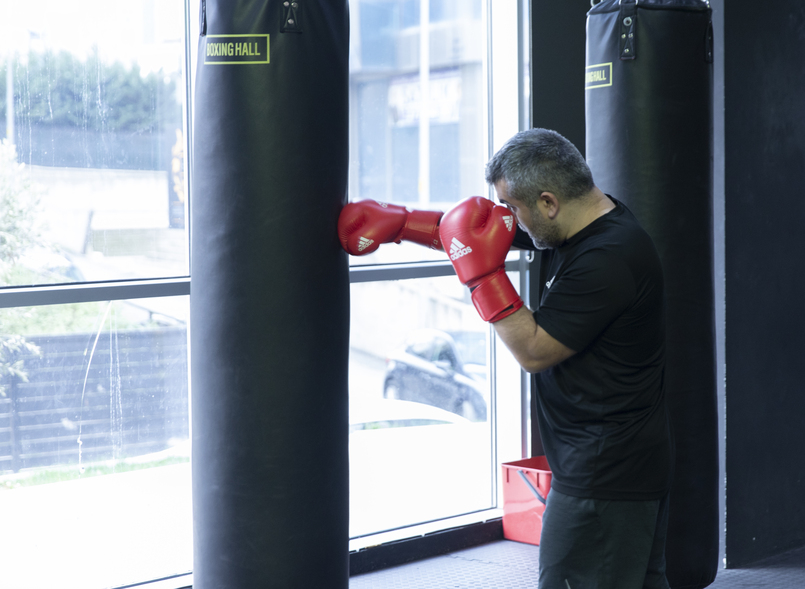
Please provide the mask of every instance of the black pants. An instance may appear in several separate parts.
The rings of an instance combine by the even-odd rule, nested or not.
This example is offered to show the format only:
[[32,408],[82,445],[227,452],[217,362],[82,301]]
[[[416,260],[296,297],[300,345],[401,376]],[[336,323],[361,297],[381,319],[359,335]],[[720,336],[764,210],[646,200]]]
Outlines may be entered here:
[[548,496],[540,543],[539,589],[670,589],[665,574],[665,545],[668,514],[668,498],[651,501],[614,501],[576,498],[551,490]]

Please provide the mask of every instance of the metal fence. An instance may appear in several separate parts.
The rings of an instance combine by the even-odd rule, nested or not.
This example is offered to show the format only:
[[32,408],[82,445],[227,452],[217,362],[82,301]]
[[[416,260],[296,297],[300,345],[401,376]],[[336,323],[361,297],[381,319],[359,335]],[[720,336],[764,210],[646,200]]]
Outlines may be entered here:
[[139,331],[103,332],[97,340],[95,334],[31,337],[26,340],[39,346],[40,354],[22,357],[25,378],[6,376],[3,381],[5,396],[0,398],[0,472],[17,472],[22,469],[136,456],[166,449],[172,441],[186,439],[188,435],[187,336],[185,327]]

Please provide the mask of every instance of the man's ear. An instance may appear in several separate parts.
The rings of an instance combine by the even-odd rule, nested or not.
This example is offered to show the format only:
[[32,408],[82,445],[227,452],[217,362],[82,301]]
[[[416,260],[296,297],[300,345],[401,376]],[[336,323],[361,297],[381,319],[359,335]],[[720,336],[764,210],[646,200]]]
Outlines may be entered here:
[[545,191],[540,194],[539,201],[540,206],[543,210],[543,211],[549,219],[554,220],[559,212],[560,206],[560,202],[554,193]]

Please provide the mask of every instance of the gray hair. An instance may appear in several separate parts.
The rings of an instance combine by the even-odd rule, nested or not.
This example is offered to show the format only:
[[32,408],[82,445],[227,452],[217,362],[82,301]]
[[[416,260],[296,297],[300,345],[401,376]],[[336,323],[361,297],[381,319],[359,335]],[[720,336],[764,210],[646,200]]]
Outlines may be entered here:
[[531,208],[535,206],[541,192],[551,192],[561,199],[567,200],[582,197],[594,188],[592,174],[582,155],[572,143],[555,131],[538,128],[521,131],[514,136],[491,158],[486,167],[486,181],[490,184],[494,184],[500,180],[506,180],[508,193]]

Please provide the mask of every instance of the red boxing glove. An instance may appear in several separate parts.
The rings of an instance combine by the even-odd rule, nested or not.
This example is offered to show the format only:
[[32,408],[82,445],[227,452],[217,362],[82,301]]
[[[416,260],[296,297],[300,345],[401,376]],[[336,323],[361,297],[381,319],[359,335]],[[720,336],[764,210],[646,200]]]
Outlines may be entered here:
[[471,197],[459,203],[447,212],[442,219],[440,226],[441,240],[447,246],[452,263],[461,282],[470,288],[473,302],[478,312],[485,321],[492,322],[498,321],[520,309],[523,303],[505,272],[505,259],[515,235],[515,220],[513,215],[506,207],[494,205],[490,200],[480,197]]
[[338,234],[343,248],[351,255],[364,255],[374,252],[383,243],[409,241],[438,250],[443,250],[439,235],[439,222],[443,214],[439,211],[410,210],[402,206],[383,203],[368,199],[347,204],[341,211],[338,222]]

